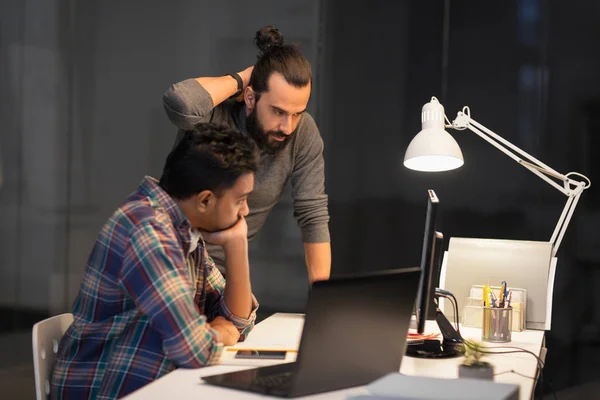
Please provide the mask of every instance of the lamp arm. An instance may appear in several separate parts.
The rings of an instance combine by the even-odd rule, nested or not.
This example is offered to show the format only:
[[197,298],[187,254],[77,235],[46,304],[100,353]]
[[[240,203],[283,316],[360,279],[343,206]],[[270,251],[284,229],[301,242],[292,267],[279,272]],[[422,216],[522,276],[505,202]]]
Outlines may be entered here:
[[[469,129],[483,139],[511,158],[561,192],[568,197],[567,201],[553,233],[550,241],[553,247],[552,255],[555,256],[559,247],[577,204],[580,196],[583,191],[591,186],[591,181],[585,176],[578,173],[569,173],[565,175],[561,174],[487,128],[470,117],[470,113],[468,107],[464,107],[463,112],[459,112],[456,119],[452,123],[452,128],[459,130]],[[569,175],[577,175],[585,180],[581,181],[570,179]],[[563,186],[549,178],[551,177],[557,179],[563,182]]]
[[552,255],[555,257],[562,240],[575,209],[578,202],[581,194],[586,187],[584,186],[580,186],[575,189],[576,194],[569,196],[553,233],[550,241],[553,245],[553,250]]
[[[468,129],[475,133],[486,141],[523,166],[555,188],[568,196],[570,195],[571,191],[570,187],[566,188],[558,184],[554,181],[550,179],[547,175],[553,176],[565,182],[571,181],[570,179],[563,175],[546,166],[534,158],[515,146],[509,143],[511,148],[513,147],[517,149],[517,151],[534,162],[528,162],[519,157],[496,141],[492,140],[491,136],[486,136],[481,130],[476,127],[479,124],[472,120],[471,119]],[[506,141],[506,140],[501,137],[502,141]],[[498,135],[494,134],[495,136],[499,137]]]

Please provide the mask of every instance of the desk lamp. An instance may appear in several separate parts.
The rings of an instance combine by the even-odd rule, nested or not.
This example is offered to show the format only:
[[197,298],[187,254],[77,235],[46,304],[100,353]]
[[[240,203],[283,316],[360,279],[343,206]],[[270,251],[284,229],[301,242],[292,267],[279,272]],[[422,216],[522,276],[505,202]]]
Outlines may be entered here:
[[[552,256],[555,257],[566,230],[582,192],[591,186],[590,179],[579,173],[573,171],[563,175],[535,158],[471,118],[469,107],[465,106],[457,115],[456,119],[451,124],[444,112],[444,108],[434,96],[430,102],[423,106],[421,115],[422,129],[413,139],[406,150],[404,161],[404,166],[417,171],[434,172],[451,170],[461,167],[464,162],[462,153],[456,141],[444,128],[451,128],[458,130],[470,130],[567,196],[567,201],[550,240],[552,247]],[[574,181],[573,176],[582,178]],[[561,186],[557,181],[562,182]]]

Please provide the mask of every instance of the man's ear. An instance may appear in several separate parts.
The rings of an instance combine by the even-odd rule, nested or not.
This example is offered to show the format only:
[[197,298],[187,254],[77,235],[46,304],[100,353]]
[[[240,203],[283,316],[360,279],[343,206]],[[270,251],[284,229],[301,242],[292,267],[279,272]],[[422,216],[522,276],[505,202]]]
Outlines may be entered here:
[[244,101],[246,106],[249,111],[251,111],[254,109],[256,102],[256,95],[254,91],[251,86],[247,86],[244,90]]
[[213,204],[216,200],[216,196],[211,190],[205,190],[196,195],[196,201],[198,212],[202,213],[206,212]]

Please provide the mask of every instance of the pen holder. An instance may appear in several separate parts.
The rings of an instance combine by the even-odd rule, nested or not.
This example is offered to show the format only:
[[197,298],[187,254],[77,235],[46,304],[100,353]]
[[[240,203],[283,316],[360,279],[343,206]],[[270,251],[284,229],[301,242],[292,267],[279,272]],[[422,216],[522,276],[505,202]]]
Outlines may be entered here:
[[512,311],[512,307],[504,308],[483,307],[482,340],[488,342],[502,343],[511,341]]

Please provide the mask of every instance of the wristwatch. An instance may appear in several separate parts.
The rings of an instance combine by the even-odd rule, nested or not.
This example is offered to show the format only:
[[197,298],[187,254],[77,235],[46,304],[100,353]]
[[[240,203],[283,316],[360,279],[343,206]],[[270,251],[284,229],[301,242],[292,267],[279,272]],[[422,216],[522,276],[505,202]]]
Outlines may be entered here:
[[236,98],[243,90],[243,82],[239,74],[235,73],[230,73],[226,75],[233,77],[231,78],[233,78],[237,81],[238,87],[236,91],[230,98]]

